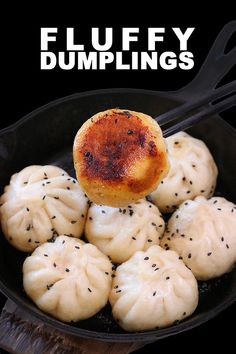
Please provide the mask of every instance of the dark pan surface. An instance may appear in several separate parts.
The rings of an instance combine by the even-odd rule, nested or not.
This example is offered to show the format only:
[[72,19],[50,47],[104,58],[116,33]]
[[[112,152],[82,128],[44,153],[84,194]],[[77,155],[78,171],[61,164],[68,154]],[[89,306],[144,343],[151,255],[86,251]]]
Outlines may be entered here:
[[[31,164],[54,164],[63,168],[70,174],[74,176],[72,157],[72,146],[74,137],[81,124],[93,114],[99,111],[114,107],[125,108],[144,112],[154,117],[180,103],[173,95],[144,90],[122,89],[93,91],[75,95],[56,101],[33,112],[14,125],[0,132],[0,194],[12,174]],[[16,250],[9,245],[1,233],[0,238],[0,288],[2,292],[33,315],[55,328],[74,335],[112,342],[152,341],[190,329],[197,326],[215,316],[231,304],[236,298],[236,269],[220,278],[207,282],[199,283],[200,295],[199,306],[193,315],[184,321],[168,328],[140,333],[128,333],[119,328],[112,319],[109,305],[94,317],[74,324],[65,324],[45,314],[35,307],[25,294],[22,287],[22,264],[26,255]],[[219,117],[212,117],[189,130],[192,135],[205,141],[213,154],[219,169],[219,176],[216,195],[222,195],[233,202],[236,202],[236,192],[234,184],[236,176],[235,154],[236,148],[236,132]]]

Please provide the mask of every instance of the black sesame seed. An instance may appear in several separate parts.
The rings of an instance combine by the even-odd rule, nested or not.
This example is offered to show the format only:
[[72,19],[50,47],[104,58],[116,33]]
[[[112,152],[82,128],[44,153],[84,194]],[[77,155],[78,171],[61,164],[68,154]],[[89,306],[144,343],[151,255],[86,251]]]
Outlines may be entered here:
[[47,180],[46,184],[50,184],[52,182],[48,181]]
[[186,179],[186,177],[183,177],[182,180],[185,181]]
[[184,258],[181,256],[178,257],[180,261],[181,260]]
[[76,181],[74,180],[71,181],[75,184],[76,184]]
[[90,152],[88,151],[86,152],[85,152],[84,156],[87,157],[91,156],[90,155]]
[[178,193],[175,193],[176,198],[178,195]]
[[51,228],[52,233],[54,231],[56,230],[53,228]]
[[177,141],[175,141],[174,144],[177,145],[180,143]]
[[183,312],[183,316],[187,315],[186,314],[186,312]]
[[191,181],[188,182],[192,185],[194,183]]
[[167,275],[166,280],[169,280],[171,278],[168,276]]
[[192,164],[192,167],[195,168],[197,166],[194,164]]
[[189,190],[185,192],[188,194],[192,192]]
[[226,243],[226,248],[229,249],[229,245],[227,244]]
[[179,229],[176,229],[176,233],[179,233]]
[[29,208],[28,207],[26,208],[27,212],[29,212]]
[[137,239],[133,236],[132,239],[135,240]]
[[32,240],[30,237],[28,240],[29,244]]
[[47,285],[47,290],[51,290],[49,289],[55,284],[51,284]]
[[166,239],[170,241],[172,239],[169,237]]
[[25,185],[29,183],[27,182],[26,180],[24,183]]
[[65,173],[62,173],[62,176],[65,176]]
[[190,238],[188,239],[191,241],[194,239]]
[[165,245],[164,243],[164,247],[168,247],[168,246],[167,242]]
[[185,202],[184,205],[188,205],[188,202]]
[[57,216],[52,216],[51,220],[52,219],[55,219],[56,217]]
[[89,220],[93,220],[92,217],[89,217]]
[[54,261],[53,266],[56,267],[56,263]]
[[63,240],[62,243],[63,245],[65,242],[65,240]]
[[217,203],[217,200],[216,200],[212,203],[215,204]]
[[122,290],[117,290],[116,293],[120,293],[121,291]]
[[144,260],[148,260],[149,258],[150,257],[145,257]]
[[179,217],[179,215],[176,215],[176,219],[180,218]]
[[213,253],[211,252],[209,252],[208,251],[207,256],[209,256]]
[[169,209],[170,208],[167,204],[166,208]]
[[152,239],[148,239],[147,242],[151,243],[152,241]]
[[221,241],[224,242],[224,237],[221,237]]
[[65,187],[68,189],[66,190],[70,190],[70,187],[69,186]]
[[153,269],[155,266],[156,268],[156,264],[152,264]]
[[126,209],[123,209],[123,214],[127,213],[126,212]]
[[42,199],[43,201],[46,197],[46,196],[45,194]]
[[68,268],[65,269],[66,272],[70,272],[70,269]]
[[92,291],[89,287],[88,290],[89,292],[93,292]]
[[72,219],[71,224],[74,224],[78,221],[73,220]]
[[48,257],[48,254],[44,254],[45,257]]
[[84,218],[84,214],[81,214],[81,217]]
[[59,200],[59,197],[54,197],[54,199]]
[[152,208],[152,205],[150,203],[149,208]]
[[131,217],[134,213],[134,211],[133,210],[129,210],[129,214]]
[[182,234],[179,236],[184,237],[185,237],[185,234]]
[[217,210],[221,211],[221,208],[217,208]]
[[39,244],[41,242],[39,241],[35,241],[36,244]]
[[107,272],[104,273],[107,275],[109,275],[109,273]]
[[120,208],[119,207],[119,212],[122,213],[122,209]]
[[31,225],[28,225],[26,229],[26,231],[29,231],[31,229]]
[[159,267],[158,267],[153,270],[155,271],[159,270]]
[[153,294],[154,297],[156,294],[156,290]]
[[234,209],[231,209],[232,214],[234,211]]
[[156,226],[156,223],[152,222],[152,225],[155,226]]
[[203,193],[206,191],[204,190],[199,191],[202,193]]
[[172,237],[176,234],[174,233],[172,233],[171,236]]
[[188,255],[189,260],[190,259],[192,255],[191,254],[190,252]]
[[165,181],[161,181],[161,184],[165,183],[163,182]]
[[112,274],[111,277],[114,278],[117,276],[114,274]]
[[133,130],[129,129],[127,132],[128,136],[129,135],[133,134]]
[[104,214],[106,213],[105,210],[100,211]]
[[75,246],[76,249],[80,249],[80,247],[79,246]]
[[113,289],[117,289],[119,286],[117,285],[113,287],[115,288]]

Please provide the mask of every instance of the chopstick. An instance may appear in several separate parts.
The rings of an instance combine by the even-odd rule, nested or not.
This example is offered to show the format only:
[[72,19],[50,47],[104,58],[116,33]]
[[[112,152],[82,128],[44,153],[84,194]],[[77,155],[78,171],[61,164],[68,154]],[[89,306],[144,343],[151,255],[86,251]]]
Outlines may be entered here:
[[230,108],[235,105],[236,105],[236,94],[234,94],[234,95],[223,100],[219,102],[214,105],[211,105],[206,107],[199,112],[182,121],[179,122],[168,128],[163,130],[163,133],[164,137],[167,137],[185,129],[189,128],[195,124],[206,118],[210,115],[222,112],[223,111]]
[[[222,112],[222,111],[231,107],[236,104],[235,95],[229,98],[223,98],[235,92],[236,92],[236,79],[230,83],[220,87],[211,92],[197,100],[191,101],[184,104],[175,108],[170,111],[164,113],[156,118],[157,121],[163,130],[164,136],[168,136],[173,133],[187,128],[191,126],[211,114]],[[221,101],[214,104],[215,101],[219,101],[221,98]]]

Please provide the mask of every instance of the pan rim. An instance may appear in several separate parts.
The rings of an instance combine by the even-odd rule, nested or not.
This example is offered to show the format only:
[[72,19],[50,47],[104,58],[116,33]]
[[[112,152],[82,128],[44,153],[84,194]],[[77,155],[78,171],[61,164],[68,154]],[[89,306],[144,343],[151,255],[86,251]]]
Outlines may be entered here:
[[[98,332],[71,326],[55,319],[42,312],[38,312],[32,308],[17,294],[16,294],[4,284],[1,278],[0,280],[0,291],[35,318],[46,323],[49,326],[53,328],[72,335],[85,338],[96,339],[100,341],[113,342],[121,342],[154,341],[186,331],[199,326],[211,319],[228,307],[236,300],[234,293],[230,294],[224,301],[213,309],[206,313],[200,314],[198,319],[194,318],[190,318],[174,327],[173,326],[153,331],[130,333],[120,333]],[[123,93],[130,94],[134,93],[147,94],[153,96],[161,96],[181,102],[184,100],[177,97],[175,97],[175,92],[167,91],[158,91],[142,89],[128,88],[107,88],[105,89],[101,89],[81,92],[62,97],[52,101],[34,110],[16,122],[0,130],[0,136],[18,128],[39,113],[65,102],[83,97],[88,97],[92,95],[96,95],[112,93],[116,94]],[[215,115],[216,121],[223,126],[232,134],[236,137],[236,130],[229,124],[217,115]]]

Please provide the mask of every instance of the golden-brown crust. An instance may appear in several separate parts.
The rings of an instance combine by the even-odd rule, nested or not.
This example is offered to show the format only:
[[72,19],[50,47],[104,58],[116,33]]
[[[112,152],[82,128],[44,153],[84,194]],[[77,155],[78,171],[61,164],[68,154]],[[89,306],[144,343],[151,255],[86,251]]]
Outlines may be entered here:
[[113,206],[122,206],[141,198],[154,189],[167,172],[168,168],[165,146],[159,126],[151,117],[134,111],[115,109],[111,109],[104,112],[100,112],[84,123],[76,135],[74,143],[73,154],[77,178],[91,200],[100,204],[105,204]]

